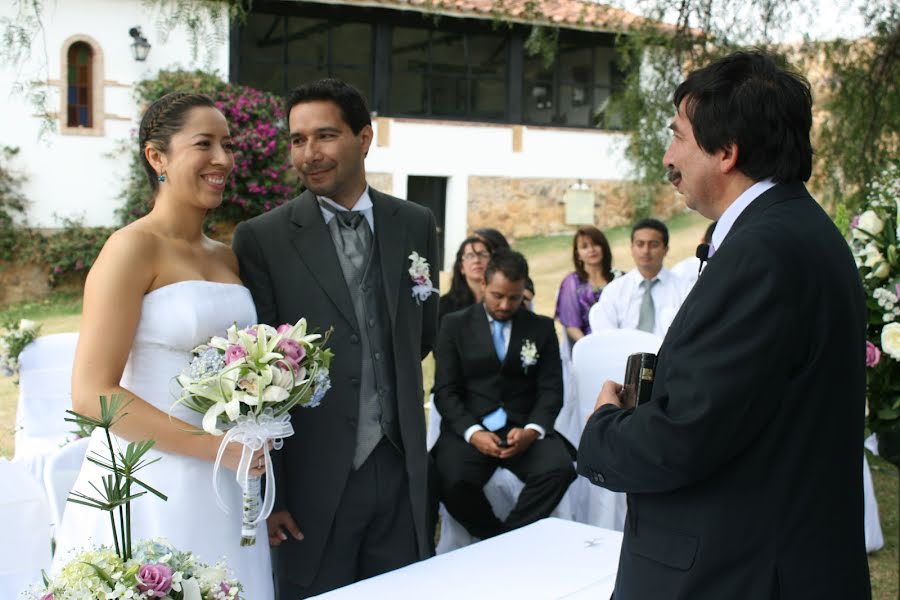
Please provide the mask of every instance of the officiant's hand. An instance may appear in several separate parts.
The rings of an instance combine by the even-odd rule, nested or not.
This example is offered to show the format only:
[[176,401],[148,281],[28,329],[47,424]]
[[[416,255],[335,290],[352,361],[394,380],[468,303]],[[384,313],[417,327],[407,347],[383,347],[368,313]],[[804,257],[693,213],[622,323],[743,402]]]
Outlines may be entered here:
[[481,430],[473,433],[470,439],[470,443],[475,446],[478,451],[487,456],[499,458],[503,450],[499,445],[500,439],[497,435],[492,432],[485,430]]
[[510,429],[507,435],[507,440],[510,446],[502,450],[500,457],[502,459],[507,459],[525,452],[540,435],[536,430],[529,428],[521,428],[515,427]]
[[611,380],[606,380],[603,385],[594,408],[594,412],[604,405],[610,404],[619,408],[623,408],[620,398],[623,388],[623,386]]
[[276,547],[288,539],[288,534],[298,541],[304,540],[304,536],[297,526],[287,509],[271,513],[267,520],[268,533],[270,546]]

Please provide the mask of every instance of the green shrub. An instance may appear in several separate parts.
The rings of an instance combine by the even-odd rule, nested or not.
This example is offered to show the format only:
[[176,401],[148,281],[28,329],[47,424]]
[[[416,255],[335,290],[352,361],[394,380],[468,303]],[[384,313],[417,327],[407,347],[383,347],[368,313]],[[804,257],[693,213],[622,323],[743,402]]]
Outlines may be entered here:
[[13,170],[9,166],[10,161],[15,157],[19,149],[0,145],[0,260],[9,260],[13,258],[14,252],[22,237],[22,231],[15,226],[15,214],[23,215],[27,202],[20,189],[26,178],[21,174]]

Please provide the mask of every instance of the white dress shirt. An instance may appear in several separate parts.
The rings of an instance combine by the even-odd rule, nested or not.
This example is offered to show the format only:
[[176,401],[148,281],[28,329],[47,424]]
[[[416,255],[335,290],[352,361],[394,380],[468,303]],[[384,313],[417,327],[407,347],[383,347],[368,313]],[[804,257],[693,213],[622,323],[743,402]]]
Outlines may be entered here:
[[[502,331],[505,347],[507,351],[510,343],[512,324],[512,320],[508,320],[503,323]],[[469,444],[473,434],[478,431],[484,430],[483,425],[477,424],[469,427],[464,433],[464,439]],[[532,429],[538,432],[538,439],[543,439],[546,433],[544,429],[539,425],[530,423],[525,426],[525,429]],[[489,327],[492,331],[493,323],[495,320],[485,308],[485,312],[487,316]],[[493,333],[490,338],[493,339]]]
[[700,268],[700,260],[695,256],[689,257],[675,264],[670,270],[674,274],[682,279],[686,285],[694,286],[699,276]]
[[[639,270],[634,269],[623,276],[616,278],[605,287],[598,302],[591,308],[590,317],[592,331],[607,329],[637,329],[640,309],[644,293],[641,283],[644,279]],[[655,314],[653,334],[664,337],[690,288],[689,284],[666,268],[662,268],[656,277],[658,283],[651,288],[651,296],[654,302]]]
[[[352,210],[362,213],[370,227],[370,229],[374,234],[374,223],[373,204],[369,192],[369,187],[367,186],[355,204]],[[328,198],[323,196],[317,196],[318,199],[333,207],[338,211],[347,211],[349,210]],[[334,213],[320,206],[320,210],[327,226],[334,217]]]
[[741,194],[735,200],[723,213],[717,222],[712,238],[712,248],[718,250],[722,245],[728,233],[739,216],[756,198],[776,185],[770,177],[755,183]]

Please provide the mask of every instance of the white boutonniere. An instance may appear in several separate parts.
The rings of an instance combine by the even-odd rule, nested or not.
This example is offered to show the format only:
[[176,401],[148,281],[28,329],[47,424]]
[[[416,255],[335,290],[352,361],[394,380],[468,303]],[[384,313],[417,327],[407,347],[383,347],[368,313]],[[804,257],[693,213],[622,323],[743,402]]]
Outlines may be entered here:
[[439,290],[433,287],[430,277],[430,266],[427,260],[414,251],[407,257],[411,260],[411,265],[408,271],[413,284],[412,291],[412,295],[419,304],[428,299],[431,294]]
[[537,348],[534,342],[530,340],[524,340],[522,346],[520,355],[523,369],[526,374],[527,374],[528,367],[533,366],[538,363],[536,362],[540,356],[537,350]]

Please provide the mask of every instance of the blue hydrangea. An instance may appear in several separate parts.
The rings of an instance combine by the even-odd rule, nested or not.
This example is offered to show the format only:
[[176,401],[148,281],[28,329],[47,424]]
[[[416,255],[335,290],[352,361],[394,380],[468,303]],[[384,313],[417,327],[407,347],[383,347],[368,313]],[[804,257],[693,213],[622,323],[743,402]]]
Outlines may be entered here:
[[193,359],[190,366],[190,377],[195,380],[206,378],[214,375],[223,369],[225,365],[224,359],[221,353],[215,348],[208,348]]
[[314,391],[308,403],[303,406],[310,408],[317,407],[321,402],[326,393],[331,387],[329,372],[328,368],[322,368],[316,372],[314,379]]

